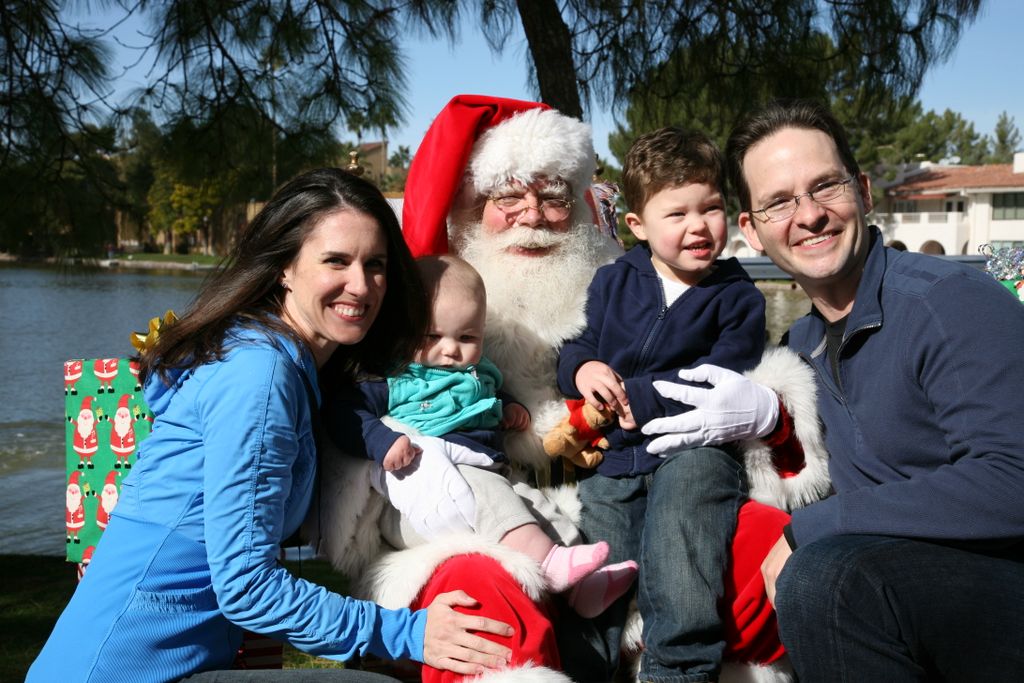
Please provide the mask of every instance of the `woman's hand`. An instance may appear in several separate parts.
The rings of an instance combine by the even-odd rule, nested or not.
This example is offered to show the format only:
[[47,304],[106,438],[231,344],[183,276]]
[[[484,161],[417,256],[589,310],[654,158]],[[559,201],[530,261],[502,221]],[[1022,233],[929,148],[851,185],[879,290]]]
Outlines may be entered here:
[[462,590],[439,594],[427,608],[427,621],[425,630],[423,658],[424,662],[431,667],[463,674],[475,675],[508,665],[512,652],[509,648],[475,634],[475,632],[489,633],[500,636],[510,636],[514,633],[512,627],[502,622],[485,617],[463,614],[454,610],[454,606],[474,607],[480,604]]

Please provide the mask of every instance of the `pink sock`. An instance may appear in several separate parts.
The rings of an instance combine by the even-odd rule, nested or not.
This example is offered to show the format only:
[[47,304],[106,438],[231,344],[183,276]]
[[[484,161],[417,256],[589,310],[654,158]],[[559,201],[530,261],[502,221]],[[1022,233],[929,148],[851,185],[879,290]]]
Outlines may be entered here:
[[594,544],[567,547],[555,544],[550,550],[541,565],[551,591],[557,593],[562,592],[575,585],[599,568],[606,560],[609,553],[609,547],[606,542],[602,541]]
[[634,560],[627,561],[602,567],[583,578],[575,587],[569,596],[568,601],[578,614],[586,618],[593,618],[605,611],[614,601],[626,593],[636,578],[638,571],[638,565]]

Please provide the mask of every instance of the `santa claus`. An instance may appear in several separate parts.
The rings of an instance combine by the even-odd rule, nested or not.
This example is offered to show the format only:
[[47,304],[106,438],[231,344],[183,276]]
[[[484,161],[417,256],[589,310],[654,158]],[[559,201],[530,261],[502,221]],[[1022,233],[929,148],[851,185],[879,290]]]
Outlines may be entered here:
[[101,530],[105,530],[109,522],[110,516],[118,501],[119,492],[118,485],[118,473],[112,469],[106,476],[103,487],[99,496],[99,504],[96,511],[96,524]]
[[77,391],[76,384],[81,378],[83,371],[83,360],[69,360],[64,362],[64,373],[65,395],[77,395]]
[[111,384],[118,373],[119,359],[115,358],[99,358],[94,361],[93,372],[99,382],[98,392],[101,393],[107,392],[113,394],[115,390]]
[[83,400],[77,417],[68,416],[68,420],[74,425],[74,433],[72,443],[73,450],[79,455],[78,469],[94,469],[92,458],[98,450],[98,437],[96,429],[97,418],[92,406],[95,397],[87,396]]
[[119,400],[118,406],[112,418],[112,426],[110,438],[110,447],[115,456],[114,468],[118,469],[123,468],[127,469],[131,467],[129,458],[136,448],[135,422],[128,406],[132,395],[124,394]]
[[78,581],[81,581],[84,576],[88,566],[91,562],[93,554],[96,546],[90,545],[83,550],[81,561],[78,563],[76,572]]
[[[486,353],[504,373],[507,390],[530,410],[533,430],[508,436],[505,446],[509,456],[520,467],[545,472],[549,465],[540,438],[567,413],[555,384],[557,349],[583,329],[586,291],[596,269],[622,252],[615,241],[597,229],[590,191],[594,159],[589,126],[536,103],[476,96],[458,96],[435,118],[411,165],[404,198],[403,231],[415,256],[454,250],[479,270],[487,287]],[[425,605],[424,596],[464,588],[482,603],[479,612],[517,625],[513,664],[531,662],[578,672],[581,678],[609,680],[616,665],[619,644],[588,642],[590,660],[604,660],[586,674],[575,652],[552,650],[552,623],[537,570],[520,556],[467,537],[390,554],[366,567],[373,555],[387,549],[375,524],[385,502],[370,491],[362,462],[329,454],[324,459],[324,502],[319,513],[325,549],[336,566],[350,574],[361,574],[364,595],[386,606]],[[785,681],[787,673],[772,611],[765,594],[758,566],[789,517],[780,509],[819,495],[828,486],[813,397],[814,380],[795,358],[775,353],[757,371],[762,383],[777,387],[786,408],[778,442],[794,431],[802,438],[806,457],[799,453],[789,471],[781,472],[771,445],[760,442],[747,443],[754,497],[776,507],[753,503],[742,508],[732,567],[727,581],[727,659],[743,664],[723,673],[723,678],[755,672],[765,678]],[[528,192],[536,197],[537,206],[508,206],[501,198]],[[550,198],[573,207],[568,216],[546,211],[540,204]],[[558,497],[562,511],[572,513],[575,501],[563,491]],[[627,647],[640,647],[636,625],[623,639]],[[424,680],[441,680],[441,673],[424,670]]]
[[85,523],[84,495],[81,483],[81,472],[75,471],[70,475],[66,491],[66,543],[80,543],[79,534]]

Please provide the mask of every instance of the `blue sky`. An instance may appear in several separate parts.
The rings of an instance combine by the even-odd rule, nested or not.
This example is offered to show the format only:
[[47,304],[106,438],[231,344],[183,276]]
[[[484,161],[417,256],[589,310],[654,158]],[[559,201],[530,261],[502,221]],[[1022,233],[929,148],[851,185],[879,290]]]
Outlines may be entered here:
[[[925,77],[919,96],[925,109],[959,111],[982,134],[991,134],[1000,113],[1005,110],[1014,118],[1018,128],[1024,131],[1024,51],[1019,28],[1024,25],[1024,3],[1014,0],[987,0],[978,19],[963,33],[957,48],[946,63],[933,67]],[[528,84],[525,40],[520,33],[511,35],[501,57],[494,56],[481,35],[475,30],[463,30],[459,43],[453,49],[443,40],[429,40],[410,36],[404,45],[407,64],[409,112],[405,126],[391,132],[389,144],[392,151],[399,145],[407,145],[414,151],[434,116],[453,95],[461,93],[478,93],[533,100]],[[595,148],[602,157],[609,157],[607,138],[615,123],[609,111],[596,108],[590,113],[595,135]],[[143,75],[137,67],[124,78],[118,89],[122,91],[141,85]],[[118,59],[129,60],[129,56],[118,53]],[[138,44],[129,36],[122,39]],[[95,23],[85,18],[83,24]]]
[[[1017,0],[987,0],[979,17],[962,35],[955,52],[946,63],[932,68],[925,77],[919,96],[925,110],[934,109],[940,112],[948,108],[961,113],[982,134],[991,134],[1000,113],[1005,110],[1014,118],[1018,128],[1024,131],[1024,46],[1019,32],[1024,24],[1024,3]],[[391,135],[389,146],[408,145],[414,151],[433,117],[454,94],[470,92],[528,99],[533,99],[527,84],[525,39],[521,35],[510,40],[501,58],[493,57],[482,36],[472,31],[464,31],[460,42],[453,51],[444,41],[413,40],[408,44],[410,113],[407,125]],[[597,153],[609,158],[607,138],[615,123],[610,111],[595,109],[591,114]]]

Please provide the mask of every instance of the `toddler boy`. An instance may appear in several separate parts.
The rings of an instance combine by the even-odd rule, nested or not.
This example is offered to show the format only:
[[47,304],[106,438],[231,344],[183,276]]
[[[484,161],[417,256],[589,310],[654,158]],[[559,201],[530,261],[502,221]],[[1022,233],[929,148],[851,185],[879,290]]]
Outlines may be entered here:
[[[748,492],[744,471],[737,455],[728,449],[704,447],[673,453],[664,458],[650,454],[638,425],[689,408],[657,395],[651,383],[657,379],[678,381],[677,371],[707,363],[741,372],[755,366],[763,351],[766,335],[764,298],[735,259],[718,260],[727,240],[723,155],[705,135],[669,127],[640,136],[627,153],[622,182],[629,212],[624,221],[641,243],[611,264],[599,269],[588,291],[586,330],[561,349],[558,366],[559,387],[566,395],[616,410],[618,421],[606,435],[610,444],[596,470],[578,470],[582,510],[581,529],[588,541],[608,541],[614,561],[637,559],[640,566],[637,600],[643,623],[643,649],[639,679],[661,681],[717,681],[725,639],[718,608],[738,511]],[[609,611],[606,637],[614,639],[625,616],[625,599]]]

